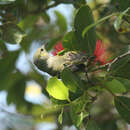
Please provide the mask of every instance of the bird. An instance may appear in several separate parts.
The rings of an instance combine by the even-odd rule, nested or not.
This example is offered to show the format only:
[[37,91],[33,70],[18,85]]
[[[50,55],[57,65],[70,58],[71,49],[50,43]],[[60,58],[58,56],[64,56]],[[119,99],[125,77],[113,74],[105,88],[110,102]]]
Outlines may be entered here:
[[58,55],[54,56],[50,55],[50,54],[46,49],[46,44],[44,44],[39,48],[37,49],[33,57],[33,61],[37,68],[44,72],[46,72],[52,76],[56,76],[60,74],[60,72],[62,72],[64,68],[68,68],[73,72],[77,71],[78,69],[79,71],[79,67],[83,68],[85,62],[87,61],[88,57],[85,53],[76,51],[70,51],[66,52],[62,55]]

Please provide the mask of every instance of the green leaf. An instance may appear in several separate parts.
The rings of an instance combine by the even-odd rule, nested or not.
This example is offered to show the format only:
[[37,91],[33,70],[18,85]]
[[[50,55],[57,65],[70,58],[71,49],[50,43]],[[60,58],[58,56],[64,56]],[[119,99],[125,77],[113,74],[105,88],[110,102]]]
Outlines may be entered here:
[[47,43],[46,49],[47,51],[51,50],[56,43],[61,40],[61,36],[57,37],[51,40]]
[[115,119],[107,119],[109,120],[104,120],[100,125],[101,130],[119,130],[117,124],[117,120]]
[[73,4],[75,8],[79,8],[85,5],[86,4],[86,0],[76,0],[74,4]]
[[126,88],[127,92],[130,92],[130,80],[124,78],[116,77],[117,80],[121,82],[124,86]]
[[75,125],[78,127],[80,126],[82,122],[84,117],[83,116],[83,112],[80,111],[78,114],[77,110],[76,112],[77,106],[72,106],[71,109],[70,114],[72,121],[74,124]]
[[77,102],[74,102],[76,103],[72,105],[71,108],[70,114],[72,121],[74,124],[75,125],[78,127],[80,127],[81,124],[84,118],[88,117],[89,113],[87,112],[85,108],[86,108],[87,105],[87,109],[89,107],[89,103],[91,103],[91,101],[85,93],[84,95],[79,98],[78,98]]
[[20,43],[25,35],[20,29],[21,28],[19,28],[15,25],[9,25],[11,26],[7,26],[5,27],[4,25],[2,32],[3,30],[2,38],[3,40],[11,44],[15,44]]
[[58,121],[61,125],[62,124],[63,116],[63,109],[62,109],[60,114],[58,118]]
[[36,30],[36,28],[32,26],[33,27],[28,28],[27,31],[28,29],[28,34],[23,38],[20,44],[22,46],[22,50],[23,49],[28,52],[32,43],[32,42],[41,41],[42,40],[44,35],[48,35],[48,31],[50,31],[48,29],[50,28],[43,28],[45,29],[41,28],[37,28]]
[[86,33],[84,38],[82,37],[82,33],[85,27],[89,26],[89,25],[94,23],[94,22],[91,9],[90,10],[89,6],[86,5],[86,6],[81,7],[77,13],[74,20],[75,35],[78,43],[79,49],[87,52],[88,55],[92,55],[94,51],[96,43],[96,35],[95,28],[92,28]]
[[60,100],[68,100],[69,102],[69,93],[68,88],[64,85],[62,81],[59,80],[55,77],[53,77],[49,79],[46,89],[49,94],[53,97]]
[[[14,103],[17,105],[20,104],[18,105],[22,104],[20,103],[23,99],[24,101],[25,84],[26,86],[25,82],[25,78],[24,75],[19,74],[21,73],[15,73],[17,74],[13,74],[12,77],[12,78],[16,80],[13,82],[12,81],[12,85],[8,88],[7,103],[9,104],[13,102]],[[18,98],[17,96],[18,93]]]
[[50,99],[54,106],[55,105],[60,105],[58,106],[66,104],[69,102],[65,100],[59,100],[52,97]]
[[[74,74],[70,71],[68,69],[64,69],[61,74],[61,78],[63,82],[66,86],[68,88],[69,88],[70,91],[75,92],[76,92],[77,86],[78,85],[75,78],[76,78]],[[71,78],[70,79],[70,77],[71,77]]]
[[113,14],[106,16],[102,18],[91,24],[86,27],[85,28],[82,33],[82,36],[85,37],[85,35],[89,30],[93,28],[97,25],[110,18],[113,16],[117,15],[113,13]]
[[54,12],[56,16],[56,23],[58,26],[61,33],[63,33],[67,31],[67,22],[65,18],[60,12],[56,11]]
[[71,32],[68,32],[64,37],[63,42],[63,46],[65,49],[72,50],[79,50],[79,44],[76,39],[75,34],[72,30]]
[[38,0],[38,2],[36,2],[33,0],[29,0],[27,1],[26,2],[26,8],[28,12],[37,12],[37,14],[39,9],[40,11],[40,5],[38,4],[43,4]]
[[[127,55],[123,57],[118,59],[115,63],[112,64],[110,74],[116,77],[120,77],[130,79],[130,55]],[[117,57],[126,53],[129,51],[130,51],[130,45],[127,46],[120,50],[118,56]]]
[[69,87],[69,90],[75,93],[78,87],[79,88],[83,88],[84,86],[84,85],[80,79],[77,75],[72,73],[69,69],[64,69],[61,73],[61,78],[63,82],[66,86],[68,89]]
[[0,45],[1,43],[0,48],[0,61],[3,57],[4,59],[4,54],[6,53],[7,49],[5,44],[3,40],[0,40]]
[[30,15],[28,16],[23,19],[17,24],[19,28],[20,27],[23,31],[29,31],[30,27],[31,29],[37,21],[39,17],[39,15]]
[[32,36],[30,35],[26,35],[28,36],[25,36],[22,40],[20,44],[22,49],[27,52],[29,51],[30,46],[33,41]]
[[130,63],[125,63],[127,64],[124,64],[120,66],[116,69],[116,72],[112,75],[119,77],[130,79]]
[[86,128],[86,130],[101,130],[95,121],[91,120],[90,119],[87,123]]
[[20,51],[17,51],[9,52],[6,50],[5,52],[6,56],[5,54],[1,60],[0,58],[0,75],[2,75],[0,79],[0,87],[1,85],[0,90],[5,89],[6,90],[10,85],[10,81],[13,82],[14,82],[12,79],[11,75],[14,70],[15,72],[15,64],[18,57]]
[[125,87],[122,83],[115,79],[114,79],[110,81],[107,81],[105,84],[106,87],[114,93],[121,93],[126,92],[126,88]]
[[127,17],[125,15],[128,11],[129,10],[125,10],[125,11],[119,14],[119,17],[118,15],[114,23],[114,27],[117,32],[122,33],[130,32],[130,24],[127,20]]
[[117,110],[121,116],[126,122],[130,124],[130,98],[122,96],[117,96],[119,97],[115,97],[114,102],[115,102],[115,106]]
[[[44,34],[42,30],[39,30],[38,29],[36,30],[35,28],[32,28],[31,31],[28,32],[28,34],[22,40],[20,44],[23,50],[25,50],[27,52],[29,51],[29,49],[33,41],[39,40],[40,38],[43,37],[43,35]],[[41,33],[42,33],[42,34]],[[38,34],[38,35],[37,35]],[[41,36],[42,35],[42,36]]]
[[26,80],[27,80],[25,75],[24,75],[19,72],[15,72],[17,73],[11,73],[8,77],[7,81],[3,81],[6,82],[7,82],[6,90],[8,94],[7,97],[7,103],[9,104],[13,103],[15,104],[18,111],[22,113],[26,113],[28,110],[31,111],[32,104],[27,102],[24,98],[26,84]]
[[130,7],[130,0],[125,0],[125,3],[124,0],[112,0],[113,4],[118,6],[119,10],[119,11],[123,11],[129,7]]
[[42,15],[41,16],[46,23],[49,23],[50,22],[50,18],[48,14],[45,12],[40,14]]

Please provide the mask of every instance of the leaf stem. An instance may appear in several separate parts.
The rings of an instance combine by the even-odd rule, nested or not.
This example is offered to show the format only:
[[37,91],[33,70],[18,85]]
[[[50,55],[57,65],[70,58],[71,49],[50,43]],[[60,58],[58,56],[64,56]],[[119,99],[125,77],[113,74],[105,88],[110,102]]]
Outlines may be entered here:
[[82,33],[82,37],[84,37],[87,32],[92,28],[98,24],[101,23],[106,20],[113,16],[115,16],[119,14],[120,13],[112,13],[112,14],[104,17],[100,19],[94,23],[89,25],[90,26],[85,27],[85,28]]
[[118,97],[118,96],[115,95],[110,89],[106,87],[102,84],[101,85],[102,87],[106,89],[109,93],[111,93],[112,96],[125,108],[129,111],[130,111],[130,110],[127,106],[127,105],[122,102]]
[[111,93],[112,96],[115,97],[117,96],[108,88],[104,86],[106,85],[103,84],[99,84],[104,88],[110,93]]

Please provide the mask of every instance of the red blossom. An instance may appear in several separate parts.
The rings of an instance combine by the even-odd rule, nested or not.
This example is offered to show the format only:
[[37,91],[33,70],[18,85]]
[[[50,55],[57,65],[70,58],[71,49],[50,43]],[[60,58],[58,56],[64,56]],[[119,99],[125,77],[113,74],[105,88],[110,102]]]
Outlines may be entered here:
[[[97,40],[96,44],[96,48],[94,52],[95,57],[96,55],[95,62],[99,62],[103,65],[109,62],[110,62],[112,61],[107,61],[110,56],[110,55],[106,49],[106,46],[103,44],[102,44],[101,40]],[[53,48],[52,54],[54,55],[52,56],[56,56],[60,51],[64,50],[62,43],[63,42],[58,42]]]
[[61,51],[64,50],[62,43],[63,42],[58,42],[53,48],[52,54],[55,56]]
[[94,52],[95,57],[96,55],[95,62],[99,62],[103,65],[109,62],[112,62],[110,61],[112,60],[108,61],[108,58],[110,58],[110,54],[106,51],[106,48],[104,44],[102,44],[101,40],[97,40],[96,44],[96,48]]

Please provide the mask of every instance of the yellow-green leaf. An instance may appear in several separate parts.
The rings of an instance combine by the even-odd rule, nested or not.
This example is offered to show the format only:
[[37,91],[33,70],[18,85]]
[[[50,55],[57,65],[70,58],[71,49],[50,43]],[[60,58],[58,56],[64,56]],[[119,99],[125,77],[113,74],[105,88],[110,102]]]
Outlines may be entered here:
[[57,77],[53,77],[51,78],[50,78],[48,82],[47,87],[46,89],[49,94],[56,99],[63,100],[69,100],[69,93],[68,88],[64,85],[62,81],[58,80]]
[[110,81],[108,81],[105,83],[106,87],[107,87],[114,93],[121,93],[126,92],[126,89],[124,85],[119,81],[115,79],[114,79]]

